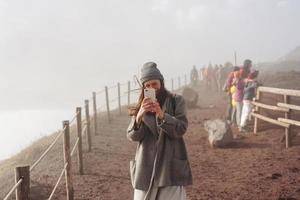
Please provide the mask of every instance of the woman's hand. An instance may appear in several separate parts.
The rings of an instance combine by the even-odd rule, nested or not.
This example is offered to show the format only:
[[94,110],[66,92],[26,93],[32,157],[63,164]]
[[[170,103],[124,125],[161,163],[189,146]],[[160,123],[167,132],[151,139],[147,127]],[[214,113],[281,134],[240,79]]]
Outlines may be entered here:
[[149,98],[144,98],[142,102],[141,106],[137,115],[136,120],[137,123],[140,123],[143,117],[146,112],[154,112],[153,105],[153,103],[151,99]]
[[156,101],[154,102],[153,103],[153,110],[159,118],[160,119],[162,120],[164,117],[164,113],[161,109],[160,104]]

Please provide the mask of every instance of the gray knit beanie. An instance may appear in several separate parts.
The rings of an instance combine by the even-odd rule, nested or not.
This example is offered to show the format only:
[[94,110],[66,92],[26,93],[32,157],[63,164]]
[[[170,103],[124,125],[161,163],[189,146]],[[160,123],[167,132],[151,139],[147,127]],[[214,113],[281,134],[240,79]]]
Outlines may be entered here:
[[251,66],[252,62],[250,59],[246,59],[245,61],[244,59],[244,68],[245,66],[249,67],[250,64]]
[[141,76],[140,81],[141,79],[142,84],[147,81],[152,80],[164,80],[164,79],[161,73],[157,67],[157,64],[153,62],[148,62],[144,64],[141,70]]

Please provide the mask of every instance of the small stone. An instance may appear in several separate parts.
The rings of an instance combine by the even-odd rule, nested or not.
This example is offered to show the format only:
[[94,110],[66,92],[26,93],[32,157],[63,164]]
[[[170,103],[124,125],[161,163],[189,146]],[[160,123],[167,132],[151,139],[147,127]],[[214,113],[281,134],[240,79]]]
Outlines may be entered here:
[[274,173],[269,177],[272,179],[277,179],[283,176],[279,173]]

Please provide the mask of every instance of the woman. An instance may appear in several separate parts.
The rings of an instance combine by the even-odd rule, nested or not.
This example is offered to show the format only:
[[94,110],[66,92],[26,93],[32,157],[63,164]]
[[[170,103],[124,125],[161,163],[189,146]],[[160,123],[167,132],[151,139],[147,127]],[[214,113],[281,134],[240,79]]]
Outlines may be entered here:
[[164,78],[158,69],[156,64],[152,62],[145,63],[141,71],[141,81],[143,88],[154,88],[157,101],[153,101],[149,98],[145,98],[142,90],[137,106],[129,111],[132,116],[132,120],[128,127],[127,134],[128,139],[132,141],[138,142],[135,159],[130,162],[130,171],[132,183],[134,190],[134,200],[185,200],[186,196],[184,186],[192,184],[192,177],[186,149],[183,137],[186,131],[188,124],[186,113],[186,107],[183,97],[179,95],[174,95],[167,91],[164,86]]
[[227,78],[223,87],[223,91],[227,93],[228,96],[227,101],[226,119],[230,124],[233,123],[232,120],[232,109],[233,111],[232,102],[232,95],[230,89],[231,91],[232,84],[234,77],[234,75],[235,71],[239,71],[241,69],[237,66],[235,66],[232,71],[228,74]]
[[240,71],[235,71],[234,73],[234,77],[232,82],[231,91],[230,91],[232,95],[232,120],[231,120],[238,128],[240,124],[240,122],[243,103],[243,92],[244,86],[242,78],[241,80],[241,75]]

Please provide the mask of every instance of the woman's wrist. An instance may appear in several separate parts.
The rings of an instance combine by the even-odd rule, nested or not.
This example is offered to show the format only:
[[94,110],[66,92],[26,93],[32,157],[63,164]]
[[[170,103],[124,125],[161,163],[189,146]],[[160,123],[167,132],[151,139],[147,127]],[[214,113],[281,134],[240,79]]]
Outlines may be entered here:
[[135,120],[138,125],[141,121],[141,115],[137,114],[139,115],[137,115]]
[[164,112],[160,111],[158,114],[159,119],[162,120],[164,119]]

